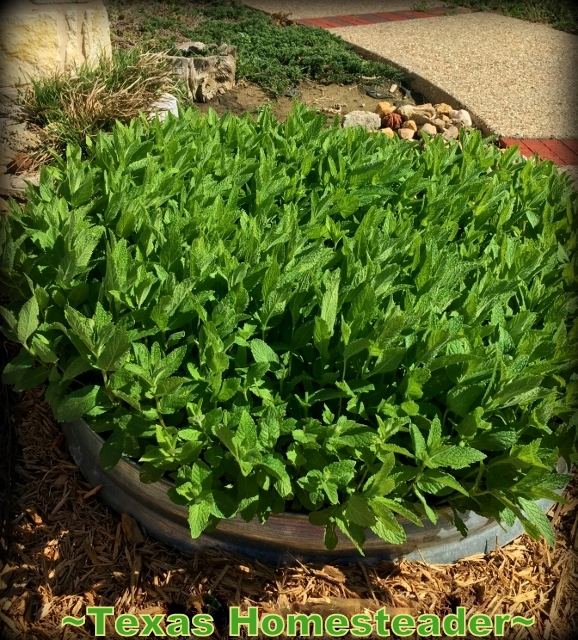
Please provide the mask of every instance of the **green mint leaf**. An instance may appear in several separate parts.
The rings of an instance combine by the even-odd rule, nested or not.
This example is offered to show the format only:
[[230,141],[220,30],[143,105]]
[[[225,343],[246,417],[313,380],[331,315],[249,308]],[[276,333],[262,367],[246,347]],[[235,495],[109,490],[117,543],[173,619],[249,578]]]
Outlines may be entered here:
[[19,313],[16,334],[20,343],[25,344],[27,343],[28,339],[36,330],[39,324],[39,308],[37,300],[35,296],[32,296],[22,307]]
[[97,406],[97,398],[102,387],[95,385],[89,385],[73,392],[67,396],[53,408],[55,419],[59,422],[72,422],[81,418]]
[[188,513],[188,521],[191,537],[194,539],[198,538],[208,526],[211,516],[211,505],[209,501],[202,501],[189,506]]
[[429,457],[427,464],[430,468],[444,467],[448,467],[455,470],[464,468],[476,462],[478,462],[486,458],[485,454],[471,447],[449,446],[436,453]]
[[251,352],[256,363],[268,363],[272,362],[277,363],[279,362],[279,357],[272,348],[261,339],[253,339],[250,343]]

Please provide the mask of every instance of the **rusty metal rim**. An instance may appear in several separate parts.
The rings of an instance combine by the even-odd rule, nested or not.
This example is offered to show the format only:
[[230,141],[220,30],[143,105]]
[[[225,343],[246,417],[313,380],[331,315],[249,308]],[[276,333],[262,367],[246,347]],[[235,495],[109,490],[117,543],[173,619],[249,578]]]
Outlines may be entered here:
[[[97,458],[104,440],[82,420],[62,425],[71,455],[86,479],[94,486],[104,485],[99,494],[108,506],[117,512],[130,514],[151,537],[183,552],[192,553],[209,547],[249,556],[272,564],[290,564],[296,562],[364,562],[369,563],[404,558],[438,564],[451,563],[474,554],[485,553],[509,543],[524,531],[518,520],[512,527],[503,528],[494,520],[467,511],[462,517],[469,531],[468,536],[464,539],[451,522],[450,510],[443,512],[436,526],[425,518],[423,529],[404,519],[398,519],[406,532],[407,542],[400,545],[388,544],[369,531],[364,548],[365,557],[361,557],[348,538],[338,533],[339,543],[335,550],[329,551],[325,548],[322,528],[310,524],[306,515],[288,513],[272,514],[264,525],[255,520],[247,523],[239,516],[221,522],[215,530],[196,539],[191,538],[187,520],[188,510],[171,502],[166,492],[173,483],[164,478],[153,484],[142,484],[139,478],[140,464],[123,457],[111,471],[102,471]],[[554,503],[548,500],[541,500],[537,503],[545,511]],[[562,459],[557,470],[563,474],[567,469]]]

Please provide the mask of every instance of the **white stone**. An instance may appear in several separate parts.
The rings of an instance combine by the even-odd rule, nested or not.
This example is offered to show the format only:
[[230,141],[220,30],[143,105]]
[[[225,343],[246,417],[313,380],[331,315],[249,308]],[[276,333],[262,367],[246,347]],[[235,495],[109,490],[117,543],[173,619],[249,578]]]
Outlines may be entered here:
[[462,109],[458,111],[458,117],[464,126],[471,127],[472,125],[472,120],[470,115],[468,111],[464,109]]
[[172,113],[175,117],[179,117],[178,106],[178,102],[175,96],[169,93],[163,93],[158,100],[152,103],[151,108],[153,112],[150,117],[157,115],[160,121],[164,121],[168,113]]
[[343,127],[349,127],[360,126],[369,131],[379,129],[381,126],[381,119],[378,114],[366,111],[356,110],[345,115],[343,121]]

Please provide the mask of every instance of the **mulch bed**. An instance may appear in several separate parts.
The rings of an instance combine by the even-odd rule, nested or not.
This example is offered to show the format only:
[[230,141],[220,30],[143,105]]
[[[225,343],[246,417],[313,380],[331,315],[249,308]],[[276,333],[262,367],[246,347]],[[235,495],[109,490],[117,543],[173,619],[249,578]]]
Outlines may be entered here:
[[[86,605],[113,605],[116,613],[212,613],[217,627],[216,638],[227,638],[227,606],[259,606],[262,612],[313,611],[337,610],[347,614],[386,606],[396,612],[431,613],[446,615],[460,606],[483,614],[508,613],[537,618],[533,627],[513,627],[507,638],[518,639],[567,640],[578,630],[578,475],[566,490],[567,505],[556,505],[551,512],[557,535],[556,547],[551,551],[545,542],[535,542],[524,535],[505,548],[474,556],[451,565],[430,565],[419,562],[382,563],[374,567],[312,564],[281,568],[265,565],[248,558],[219,552],[202,552],[184,556],[145,536],[130,517],[113,514],[98,497],[98,489],[86,483],[71,460],[62,435],[42,397],[42,390],[36,389],[19,396],[11,416],[20,448],[14,467],[15,475],[12,491],[11,536],[6,561],[0,563],[0,637],[10,640],[66,640],[94,637],[89,616],[85,628],[59,627],[63,615],[83,616]],[[111,627],[109,638],[117,637]]]

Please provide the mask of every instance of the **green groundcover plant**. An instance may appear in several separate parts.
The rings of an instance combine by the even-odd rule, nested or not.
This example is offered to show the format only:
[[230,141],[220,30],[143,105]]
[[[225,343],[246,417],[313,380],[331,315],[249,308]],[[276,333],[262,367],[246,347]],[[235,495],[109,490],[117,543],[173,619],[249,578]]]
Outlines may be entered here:
[[21,391],[43,383],[57,421],[84,419],[105,438],[100,464],[111,469],[123,455],[142,462],[141,481],[154,482],[166,474],[175,480],[169,497],[188,508],[193,538],[238,514],[247,520],[285,511],[308,513],[311,523],[325,527],[326,546],[333,549],[340,529],[361,551],[368,529],[392,544],[405,540],[399,516],[421,525],[424,515],[434,523],[445,510],[465,536],[467,532],[459,514],[469,510],[511,525],[517,516],[531,536],[553,542],[553,532],[536,499],[553,498],[570,477],[554,472],[559,456],[576,461],[576,378],[572,371],[577,337],[573,219],[578,201],[568,178],[548,162],[523,161],[514,147],[503,153],[476,133],[462,131],[458,143],[426,138],[423,147],[354,128],[325,127],[325,117],[298,105],[283,125],[264,109],[257,120],[188,110],[163,122],[140,119],[88,142],[88,160],[82,160],[79,147],[69,146],[65,159],[43,169],[39,187],[30,187],[24,207],[13,202],[0,227],[1,277],[11,300],[2,311],[5,335],[23,346],[18,356],[4,369],[4,380]]

